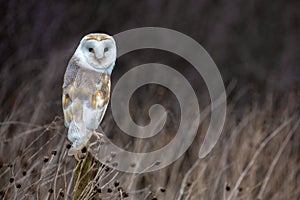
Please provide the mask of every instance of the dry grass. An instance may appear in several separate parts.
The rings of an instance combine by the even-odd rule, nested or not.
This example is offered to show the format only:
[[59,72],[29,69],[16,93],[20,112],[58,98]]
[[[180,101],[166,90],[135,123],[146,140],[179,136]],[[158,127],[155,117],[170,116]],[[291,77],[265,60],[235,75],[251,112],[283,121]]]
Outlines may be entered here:
[[[300,199],[300,174],[299,91],[290,91],[285,88],[298,87],[294,84],[299,82],[299,60],[298,41],[299,2],[275,1],[258,2],[250,1],[242,3],[238,0],[228,2],[207,0],[186,2],[181,0],[167,1],[97,1],[31,1],[1,1],[0,33],[1,37],[0,101],[0,199],[71,199],[74,195],[82,199],[92,198],[97,199],[214,199]],[[204,159],[198,160],[198,152],[208,124],[208,117],[203,120],[193,144],[183,156],[171,165],[158,171],[144,174],[130,174],[117,171],[97,162],[88,154],[85,159],[78,163],[71,157],[67,156],[68,143],[62,117],[61,100],[61,87],[66,64],[81,37],[90,32],[107,32],[111,34],[141,26],[154,26],[171,28],[189,35],[201,43],[209,52],[220,68],[223,77],[227,80],[238,77],[240,85],[254,81],[261,89],[255,89],[244,86],[235,87],[229,95],[227,121],[220,139],[211,153]],[[168,118],[166,127],[160,135],[146,140],[136,140],[122,133],[115,124],[109,111],[101,125],[107,135],[115,144],[137,152],[145,152],[162,147],[172,139],[178,127],[180,113],[174,95],[163,88],[151,85],[140,89],[132,99],[130,110],[134,121],[143,124],[150,122],[146,112],[152,103],[160,103],[168,109]],[[197,75],[185,61],[165,52],[146,50],[148,54],[138,53],[119,58],[113,74],[112,84],[127,70],[126,66],[133,66],[141,63],[158,62],[174,67],[187,77],[197,92],[201,108],[205,108],[209,103],[200,83],[196,81]],[[286,91],[275,90],[280,86]],[[269,81],[273,87],[265,87]],[[275,73],[274,77],[270,76],[270,72]]]
[[[158,171],[142,174],[131,174],[117,171],[94,160],[92,155],[88,153],[84,160],[78,163],[71,157],[67,156],[68,143],[61,113],[59,99],[54,95],[46,96],[50,86],[56,86],[61,76],[56,77],[53,69],[46,72],[48,77],[55,77],[49,80],[44,80],[45,72],[40,72],[36,78],[16,89],[12,95],[2,101],[2,105],[11,106],[8,113],[2,110],[3,119],[0,126],[1,144],[0,194],[3,199],[69,199],[75,196],[80,199],[195,199],[300,199],[300,189],[299,124],[299,94],[287,91],[284,95],[276,96],[276,92],[269,92],[264,98],[251,90],[234,89],[229,98],[227,121],[222,136],[213,151],[205,159],[197,160],[197,154],[207,126],[208,118],[203,120],[196,138],[189,150],[179,160],[167,167]],[[170,92],[160,87],[150,86],[143,89],[133,98],[131,110],[133,117],[142,123],[146,123],[148,119],[141,111],[154,102],[142,100],[147,94],[169,108],[169,120],[163,134],[145,141],[132,139],[121,133],[113,122],[112,116],[109,111],[103,123],[104,129],[110,139],[122,147],[127,146],[129,150],[148,151],[160,147],[170,141],[176,132],[179,113],[172,106],[177,106]],[[37,91],[38,95],[30,95]]]

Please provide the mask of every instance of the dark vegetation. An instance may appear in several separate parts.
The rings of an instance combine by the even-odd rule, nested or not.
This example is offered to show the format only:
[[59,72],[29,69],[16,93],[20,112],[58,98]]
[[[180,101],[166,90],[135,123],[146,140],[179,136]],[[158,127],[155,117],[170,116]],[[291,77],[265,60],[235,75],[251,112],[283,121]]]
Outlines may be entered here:
[[[33,1],[0,1],[0,107],[0,197],[6,199],[68,199],[76,193],[76,187],[82,189],[82,199],[92,196],[96,199],[287,199],[300,199],[300,137],[299,118],[300,12],[300,1],[241,1],[237,0],[165,1],[154,0],[140,1]],[[208,118],[202,122],[192,146],[180,159],[168,167],[156,172],[136,175],[119,172],[91,160],[91,156],[87,156],[85,161],[76,164],[73,158],[67,156],[68,143],[62,117],[61,98],[63,75],[68,61],[81,38],[89,32],[105,32],[112,35],[130,29],[144,26],[156,26],[174,29],[190,36],[196,40],[207,50],[218,66],[228,91],[228,115],[222,136],[213,151],[204,159],[198,161],[197,156],[208,122]],[[171,119],[165,128],[161,138],[152,138],[147,141],[135,140],[125,135],[115,124],[109,108],[101,126],[109,138],[120,146],[131,144],[132,150],[146,151],[158,148],[170,141],[176,132],[180,115],[175,97],[164,87],[149,84],[137,90],[132,99],[130,109],[133,119],[140,123],[148,123],[147,108],[155,102],[168,107]],[[126,71],[139,64],[151,62],[160,62],[173,67],[186,76],[196,91],[201,109],[209,105],[205,84],[186,61],[170,53],[156,50],[140,50],[121,57],[118,61],[113,73],[112,82],[113,86]],[[88,173],[91,181],[83,189],[79,184],[81,180],[77,179],[79,171]],[[150,149],[142,149],[148,141],[153,143]]]

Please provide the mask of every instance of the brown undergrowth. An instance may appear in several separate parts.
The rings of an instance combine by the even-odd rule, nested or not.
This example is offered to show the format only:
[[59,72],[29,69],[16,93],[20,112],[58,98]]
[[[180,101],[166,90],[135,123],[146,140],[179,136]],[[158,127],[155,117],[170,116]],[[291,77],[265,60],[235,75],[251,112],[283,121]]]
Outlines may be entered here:
[[[263,100],[258,99],[256,95],[244,95],[239,91],[229,97],[226,123],[222,135],[214,149],[205,159],[199,160],[197,157],[200,145],[207,127],[208,117],[203,120],[193,144],[181,158],[169,166],[158,171],[142,174],[132,174],[118,171],[98,162],[87,150],[85,158],[78,162],[66,154],[70,145],[66,138],[66,130],[61,116],[56,116],[48,123],[43,123],[39,117],[40,113],[35,109],[44,109],[45,104],[41,103],[39,107],[29,107],[29,102],[20,96],[15,109],[4,118],[0,125],[1,140],[0,187],[0,194],[2,199],[70,199],[74,196],[78,199],[237,199],[298,199],[300,195],[299,186],[300,182],[299,169],[300,164],[299,149],[299,94],[292,92],[279,96],[272,92],[268,93]],[[109,112],[103,123],[103,127],[109,138],[117,143],[124,141],[123,145],[132,150],[147,151],[144,147],[144,141],[136,140],[123,135],[113,123],[112,117]],[[164,134],[149,140],[148,149],[157,148],[169,142],[177,131],[169,124]],[[145,89],[156,95],[161,95],[163,88]],[[137,108],[135,113],[133,109],[134,118],[147,118],[140,114]],[[178,113],[170,111],[174,118],[178,117]],[[150,103],[146,101],[141,101],[139,106]],[[174,120],[169,123],[178,123]]]

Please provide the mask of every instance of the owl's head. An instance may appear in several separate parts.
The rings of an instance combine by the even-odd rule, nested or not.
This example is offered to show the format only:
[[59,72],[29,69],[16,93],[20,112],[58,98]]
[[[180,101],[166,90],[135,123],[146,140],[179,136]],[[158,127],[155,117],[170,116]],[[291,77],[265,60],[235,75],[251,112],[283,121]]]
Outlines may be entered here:
[[80,62],[80,67],[86,68],[90,70],[95,70],[93,71],[102,72],[107,70],[111,70],[113,69],[109,69],[113,67],[116,59],[116,47],[115,40],[110,36],[106,34],[98,33],[94,33],[84,36],[74,54],[75,59]]

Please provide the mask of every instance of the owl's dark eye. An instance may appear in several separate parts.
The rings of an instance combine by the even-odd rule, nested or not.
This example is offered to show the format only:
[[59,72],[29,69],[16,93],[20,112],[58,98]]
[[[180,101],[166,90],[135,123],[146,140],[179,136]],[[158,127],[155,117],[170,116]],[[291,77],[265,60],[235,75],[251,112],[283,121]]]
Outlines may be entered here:
[[94,49],[92,48],[88,48],[89,53],[90,52],[94,52]]
[[104,52],[107,52],[108,51],[108,47],[105,47],[104,50]]

